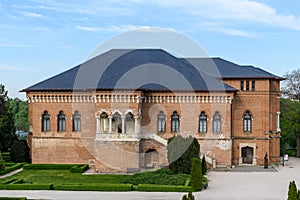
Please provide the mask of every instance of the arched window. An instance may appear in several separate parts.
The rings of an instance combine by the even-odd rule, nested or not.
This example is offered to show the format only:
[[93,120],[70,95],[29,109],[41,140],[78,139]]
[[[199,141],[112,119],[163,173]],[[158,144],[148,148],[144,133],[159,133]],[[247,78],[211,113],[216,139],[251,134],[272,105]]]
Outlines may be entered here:
[[108,133],[109,131],[109,125],[108,116],[106,112],[102,112],[100,116],[100,120],[99,124],[100,122],[100,127],[99,127],[101,132],[104,133]]
[[73,132],[80,132],[81,130],[81,116],[78,111],[75,111],[75,112],[72,117],[73,125]]
[[244,116],[243,119],[244,128],[244,132],[251,132],[251,127],[252,129],[251,125],[252,127],[251,120],[252,118],[250,113],[251,112],[247,111]]
[[47,132],[50,131],[50,114],[49,116],[48,111],[44,111],[43,115],[42,116],[42,130],[43,132]]
[[202,111],[199,117],[199,132],[202,133],[206,133],[207,131],[207,116],[206,116],[204,111]]
[[112,121],[113,129],[112,131],[116,133],[122,133],[122,121],[121,116],[117,111],[113,116]]
[[220,133],[221,131],[221,116],[218,111],[216,112],[215,113],[213,117],[213,133]]
[[134,118],[133,114],[130,112],[129,111],[126,115],[125,122],[125,133],[134,133],[135,129],[135,125]]
[[176,111],[174,111],[172,116],[171,117],[171,132],[178,132],[179,130],[179,116]]
[[165,132],[166,130],[165,126],[166,124],[166,120],[165,115],[163,111],[160,111],[160,112],[157,118],[157,131],[160,132]]
[[64,111],[60,111],[57,118],[58,126],[58,131],[61,132],[66,131],[66,118],[64,113],[62,112]]

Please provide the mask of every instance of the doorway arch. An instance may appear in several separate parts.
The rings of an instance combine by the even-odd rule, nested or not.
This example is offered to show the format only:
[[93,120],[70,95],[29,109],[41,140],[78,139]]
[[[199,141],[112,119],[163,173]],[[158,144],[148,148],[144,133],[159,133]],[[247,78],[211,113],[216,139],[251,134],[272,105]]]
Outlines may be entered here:
[[159,155],[157,151],[158,150],[152,149],[148,149],[145,153],[145,160],[143,161],[145,161],[144,165],[145,163],[145,168],[154,168],[158,167],[159,161]]

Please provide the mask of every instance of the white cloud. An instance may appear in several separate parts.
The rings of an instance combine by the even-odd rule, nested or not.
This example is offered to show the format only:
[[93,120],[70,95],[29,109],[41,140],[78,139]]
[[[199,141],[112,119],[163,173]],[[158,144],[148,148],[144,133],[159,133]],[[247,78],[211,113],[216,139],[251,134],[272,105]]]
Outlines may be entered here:
[[18,47],[27,48],[36,47],[38,46],[32,45],[19,44],[7,43],[0,43],[0,47]]
[[[140,26],[132,25],[128,24],[130,25],[113,25],[106,27],[101,27],[83,26],[75,26],[76,29],[81,30],[93,32],[99,32],[103,31],[112,32],[124,32],[133,30],[144,31],[152,31],[156,30],[157,31],[162,31],[166,29],[157,28],[148,26]],[[169,30],[171,30],[170,28]]]
[[95,27],[81,26],[75,26],[76,29],[86,31],[93,32],[97,32],[101,30],[99,27]]
[[35,30],[42,31],[51,31],[51,29],[47,27],[43,26],[39,26],[41,27],[36,27]]
[[23,68],[11,66],[3,65],[0,64],[0,70],[7,71],[19,71],[23,72],[24,71],[28,71],[29,67],[28,69],[23,67]]
[[43,17],[42,16],[42,14],[32,12],[24,11],[18,11],[19,13],[26,17],[39,18]]
[[180,9],[184,12],[189,15],[199,16],[207,18],[216,21],[220,20],[235,21],[240,21],[245,22],[245,21],[257,23],[266,24],[277,27],[282,27],[294,30],[300,31],[300,17],[292,14],[288,15],[280,14],[273,8],[265,4],[256,1],[248,0],[183,0],[164,1],[162,0],[153,0],[152,2],[160,6],[172,7],[178,9]]

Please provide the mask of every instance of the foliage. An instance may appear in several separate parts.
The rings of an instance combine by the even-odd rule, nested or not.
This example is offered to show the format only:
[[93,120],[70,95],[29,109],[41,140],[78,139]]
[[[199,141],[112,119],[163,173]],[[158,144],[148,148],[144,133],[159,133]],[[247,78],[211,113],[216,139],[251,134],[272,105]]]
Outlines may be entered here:
[[10,109],[11,109],[14,121],[14,123],[16,130],[28,132],[28,106],[26,101],[23,101],[17,98],[13,99],[10,99],[9,101]]
[[30,157],[30,149],[26,140],[25,139],[22,139],[14,141],[11,147],[10,156],[11,154],[11,160],[14,162],[31,162]]
[[137,187],[137,191],[152,192],[187,192],[192,191],[192,188],[188,186],[170,185],[165,185],[147,184],[139,184]]
[[22,167],[23,165],[23,163],[16,163],[13,165],[9,166],[5,166],[5,169],[1,170],[0,171],[0,175],[3,175],[9,173],[18,169]]
[[296,156],[300,156],[300,114],[299,116],[300,110],[300,102],[289,100],[291,99],[281,99],[281,115],[280,124],[282,133],[281,144],[282,147],[286,146],[290,146],[293,148],[297,147],[298,151]]
[[77,164],[25,164],[23,168],[27,170],[32,170],[30,169],[39,170],[68,170],[72,168],[73,167],[77,166]]
[[176,174],[170,170],[168,169],[159,169],[159,170],[151,172],[143,172],[128,176],[123,182],[132,184],[136,185],[141,184],[149,184],[168,185],[184,185],[186,181],[190,176],[186,174]]
[[27,198],[25,197],[0,197],[0,200],[27,200]]
[[10,152],[2,152],[3,160],[4,158],[5,162],[11,162],[11,159]]
[[26,184],[14,184],[0,185],[0,189],[11,190],[49,190],[53,189],[53,184],[50,183],[46,184],[32,184],[28,183]]
[[88,169],[89,168],[87,164],[78,164],[80,165],[76,165],[72,167],[71,167],[70,171],[71,169],[71,173],[82,173]]
[[182,200],[195,200],[195,198],[193,194],[191,193],[193,192],[189,192],[187,196],[186,193],[182,198]]
[[198,158],[199,156],[200,150],[200,146],[196,138],[191,137],[185,138],[179,135],[169,138],[167,147],[168,151],[168,155],[169,167],[173,172],[177,173],[181,173],[190,174],[191,168],[191,159],[194,158]]
[[201,162],[202,168],[202,173],[203,175],[207,173],[207,164],[205,158],[205,157],[204,155]]
[[201,162],[199,158],[193,158],[192,161],[191,178],[191,186],[194,190],[198,191],[202,189],[202,176],[203,178],[202,171],[202,167]]
[[294,99],[300,100],[300,69],[296,69],[298,70],[294,70],[291,72],[287,72],[283,77],[287,79],[284,82],[284,87],[283,85],[282,90],[285,95]]
[[4,170],[5,166],[5,162],[2,156],[1,151],[0,150],[0,171],[3,170]]
[[288,196],[288,200],[298,200],[298,193],[297,188],[295,182],[296,181],[291,181],[289,184]]
[[109,184],[103,183],[101,184],[59,184],[54,186],[54,189],[56,190],[60,190],[77,191],[131,191],[132,189],[132,184]]
[[13,142],[13,141],[17,140],[17,137],[15,133],[15,130],[13,117],[9,106],[7,92],[5,89],[4,85],[0,84],[0,150],[3,151],[8,151]]

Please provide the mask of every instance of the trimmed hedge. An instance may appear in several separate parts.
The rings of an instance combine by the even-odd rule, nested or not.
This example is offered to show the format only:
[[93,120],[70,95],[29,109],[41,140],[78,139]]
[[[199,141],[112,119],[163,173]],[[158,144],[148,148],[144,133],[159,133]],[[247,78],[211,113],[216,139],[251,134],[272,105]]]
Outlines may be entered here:
[[55,191],[56,190],[60,190],[77,191],[132,191],[133,187],[133,185],[131,184],[58,184],[54,186]]
[[25,183],[27,184],[8,184],[0,185],[0,189],[11,190],[52,190],[53,188],[53,184],[29,184]]
[[1,153],[3,157],[3,158],[5,161],[6,162],[11,162],[11,157],[10,152],[3,152]]
[[27,198],[25,197],[0,197],[0,200],[27,200]]
[[71,173],[83,173],[85,171],[89,168],[87,164],[81,164],[71,167]]
[[35,169],[38,170],[68,170],[77,165],[75,164],[25,164],[23,168],[27,170]]
[[19,163],[17,164],[16,164],[10,167],[5,167],[5,169],[0,171],[0,175],[3,175],[11,172],[23,167],[23,163]]
[[145,184],[139,184],[137,187],[137,191],[152,192],[186,192],[193,191],[192,187],[188,186],[169,185],[163,185]]

